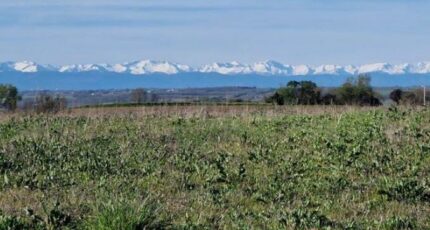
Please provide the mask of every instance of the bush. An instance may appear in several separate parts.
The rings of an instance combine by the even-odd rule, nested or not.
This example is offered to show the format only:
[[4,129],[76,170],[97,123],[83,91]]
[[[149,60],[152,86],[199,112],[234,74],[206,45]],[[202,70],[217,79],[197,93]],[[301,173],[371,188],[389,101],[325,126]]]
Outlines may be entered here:
[[390,99],[394,101],[396,104],[409,105],[423,105],[424,103],[424,97],[422,89],[417,89],[409,91],[404,91],[400,89],[394,89],[390,94]]
[[18,94],[18,91],[16,87],[11,85],[0,85],[0,106],[12,111],[16,109],[17,107],[17,102],[22,99],[21,98]]
[[65,97],[58,95],[54,97],[48,94],[39,94],[34,101],[27,101],[24,105],[24,110],[27,110],[34,111],[37,113],[57,113],[67,108],[67,100]]
[[389,96],[391,100],[395,102],[397,104],[399,104],[401,99],[402,99],[403,91],[400,89],[396,89],[392,91]]

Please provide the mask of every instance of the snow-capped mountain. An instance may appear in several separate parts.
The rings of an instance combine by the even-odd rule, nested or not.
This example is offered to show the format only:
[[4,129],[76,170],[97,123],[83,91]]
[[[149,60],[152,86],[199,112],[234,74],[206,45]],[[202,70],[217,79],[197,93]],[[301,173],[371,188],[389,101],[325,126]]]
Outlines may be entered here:
[[252,68],[253,72],[258,73],[264,74],[281,75],[291,75],[293,72],[293,68],[289,65],[285,65],[281,63],[271,60],[268,61],[256,63],[252,65]]
[[387,63],[381,63],[369,64],[358,66],[349,65],[345,66],[335,65],[322,65],[318,66],[300,65],[289,65],[270,60],[251,64],[245,64],[234,61],[225,63],[214,63],[194,68],[186,65],[162,61],[143,60],[133,62],[118,64],[81,64],[58,66],[42,65],[29,61],[0,63],[0,72],[11,72],[32,73],[48,71],[52,72],[69,73],[94,72],[107,72],[138,75],[157,74],[166,74],[170,75],[182,73],[198,73],[202,74],[209,73],[216,73],[224,75],[247,75],[247,74],[279,76],[299,76],[322,75],[338,75],[343,76],[350,75],[379,73],[392,75],[411,74],[430,74],[430,62],[422,62],[415,64],[402,64],[394,65]]
[[234,61],[235,62],[225,63],[214,63],[209,65],[205,65],[197,69],[199,70],[196,71],[203,73],[218,73],[226,75],[235,74],[248,74],[253,72],[251,66],[242,64],[238,62]]
[[307,65],[287,65],[274,61],[266,61],[252,64],[252,65],[243,64],[238,62],[222,63],[215,63],[210,65],[206,65],[198,69],[199,72],[205,73],[212,72],[226,75],[243,74],[275,75],[292,76],[317,75],[352,75],[363,74],[380,73],[392,75],[407,74],[425,74],[430,73],[430,62],[422,62],[415,65],[409,64],[392,65],[387,63],[381,63],[369,64],[358,66],[349,65],[345,66],[335,65],[321,65],[316,67]]
[[158,61],[144,60],[142,61],[138,61],[130,63],[127,63],[123,65],[126,68],[124,72],[127,71],[132,74],[138,75],[145,74],[157,73],[172,74],[176,74],[182,72],[191,72],[191,68],[189,66],[163,61],[165,62]]
[[87,64],[81,65],[83,64],[80,64],[76,65],[68,65],[62,66],[58,68],[58,71],[63,73],[68,72],[68,73],[73,72],[82,72],[97,71],[101,72],[108,71],[112,71],[108,68],[111,66],[107,65],[101,65],[91,64]]
[[49,65],[43,66],[30,61],[22,61],[20,62],[10,62],[0,63],[0,72],[14,72],[33,73],[43,71],[54,71],[57,69],[54,67]]
[[184,65],[176,64],[168,62],[163,62],[147,60],[142,60],[129,63],[117,64],[112,65],[108,64],[90,64],[80,65],[82,64],[74,65],[67,65],[59,67],[58,70],[60,72],[86,72],[93,71],[104,72],[127,73],[138,75],[155,73],[176,74],[180,72],[187,72],[191,71],[191,67]]

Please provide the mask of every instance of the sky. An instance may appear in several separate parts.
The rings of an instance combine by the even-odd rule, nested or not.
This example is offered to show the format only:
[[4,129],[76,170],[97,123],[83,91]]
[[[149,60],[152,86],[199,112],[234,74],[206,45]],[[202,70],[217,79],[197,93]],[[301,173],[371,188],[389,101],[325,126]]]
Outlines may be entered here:
[[288,64],[302,64],[317,65],[324,64],[357,65],[369,63],[386,62],[397,64],[406,62],[411,63],[430,60],[430,1],[423,0],[246,0],[69,0],[0,0],[0,62],[30,60],[40,63],[57,65],[79,63],[120,63],[143,59],[164,60],[196,66],[214,62],[227,62],[235,60],[246,63],[267,60],[275,60]]

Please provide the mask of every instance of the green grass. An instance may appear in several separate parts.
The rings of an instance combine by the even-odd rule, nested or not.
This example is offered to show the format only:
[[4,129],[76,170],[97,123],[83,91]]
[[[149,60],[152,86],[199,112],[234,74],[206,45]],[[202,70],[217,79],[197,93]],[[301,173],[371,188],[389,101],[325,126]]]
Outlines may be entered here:
[[0,229],[32,228],[37,229],[158,229],[162,228],[177,229],[249,229],[322,228],[345,229],[430,229],[430,110],[380,110],[312,115],[259,115],[200,117],[119,115],[105,116],[17,116],[3,120],[0,127]]

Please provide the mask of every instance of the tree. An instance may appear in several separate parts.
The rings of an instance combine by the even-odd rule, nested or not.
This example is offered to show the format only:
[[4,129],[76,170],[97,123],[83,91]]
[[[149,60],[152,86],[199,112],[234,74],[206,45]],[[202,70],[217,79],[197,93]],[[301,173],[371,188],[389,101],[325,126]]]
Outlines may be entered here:
[[389,96],[391,100],[395,102],[396,104],[400,104],[401,98],[402,100],[403,91],[400,89],[396,89],[392,91]]
[[273,95],[267,98],[266,97],[266,102],[269,103],[275,103],[279,105],[284,105],[284,101],[282,96],[277,92],[276,91]]
[[147,95],[146,91],[142,88],[138,88],[133,90],[132,89],[131,95],[132,99],[135,103],[140,104],[146,101],[147,99]]
[[18,91],[16,87],[11,85],[0,85],[0,105],[4,107],[9,110],[14,111],[17,107],[17,102],[22,99],[21,98],[18,93]]
[[389,96],[391,100],[393,100],[396,104],[411,105],[420,105],[424,104],[424,96],[422,90],[423,89],[416,88],[418,89],[406,90],[396,89],[391,92]]
[[320,90],[314,82],[310,81],[301,81],[299,85],[299,94],[298,96],[299,100],[298,104],[310,105],[317,104],[318,104],[320,97]]
[[329,93],[328,93],[323,96],[322,97],[320,101],[320,104],[327,105],[332,105],[336,104],[336,95]]
[[58,95],[54,97],[48,94],[44,93],[42,93],[37,96],[35,100],[35,104],[33,105],[33,109],[38,113],[58,113],[58,112],[67,108],[67,100],[65,97]]
[[376,94],[373,90],[370,84],[371,78],[367,75],[360,75],[356,78],[349,78],[341,87],[337,89],[337,96],[339,104],[356,105],[362,105],[360,106],[366,105],[375,106],[382,105]]
[[268,102],[275,103],[279,105],[292,104],[300,104],[305,105],[318,104],[320,99],[320,90],[314,82],[308,81],[289,81],[285,87],[280,88],[270,97],[265,100]]

